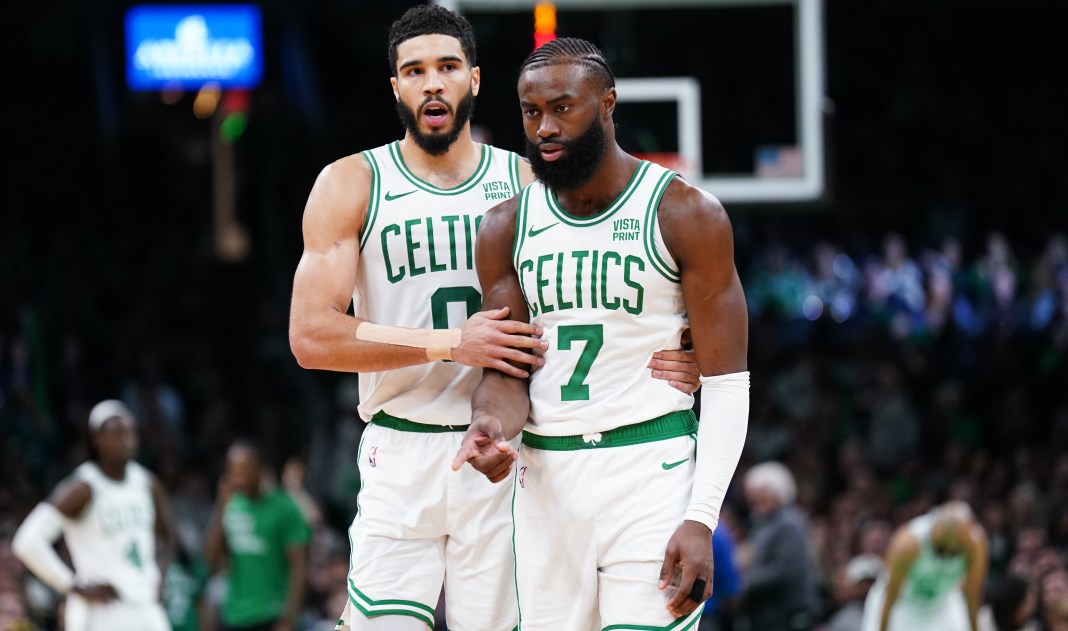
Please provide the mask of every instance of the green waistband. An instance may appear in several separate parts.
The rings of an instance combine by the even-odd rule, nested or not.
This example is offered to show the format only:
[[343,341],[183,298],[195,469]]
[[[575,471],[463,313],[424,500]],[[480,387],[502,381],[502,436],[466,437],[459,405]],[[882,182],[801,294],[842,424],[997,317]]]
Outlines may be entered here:
[[400,431],[423,433],[465,432],[469,426],[468,424],[460,425],[435,425],[419,423],[389,415],[383,411],[379,411],[372,416],[371,422],[380,426]]
[[522,441],[524,446],[543,450],[566,451],[625,446],[668,439],[697,433],[698,424],[697,420],[692,410],[672,412],[650,420],[593,434],[566,436],[543,436],[524,431]]

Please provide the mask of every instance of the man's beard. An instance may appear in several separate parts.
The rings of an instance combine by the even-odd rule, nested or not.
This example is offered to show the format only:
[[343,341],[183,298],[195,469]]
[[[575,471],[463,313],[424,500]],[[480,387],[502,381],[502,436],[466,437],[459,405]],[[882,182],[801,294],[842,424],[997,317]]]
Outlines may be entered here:
[[555,161],[547,161],[543,159],[539,150],[540,143],[532,143],[528,138],[526,142],[526,156],[530,162],[535,177],[547,187],[555,191],[564,191],[577,189],[586,184],[593,176],[607,152],[607,139],[604,129],[596,117],[584,132],[572,140],[550,139],[542,142],[560,145],[565,148],[565,154]]
[[415,112],[404,104],[401,100],[396,100],[396,109],[403,125],[417,145],[424,151],[433,156],[443,155],[457,139],[472,115],[475,101],[473,90],[472,89],[462,98],[454,110],[442,100],[432,96],[425,99],[419,106],[420,113],[429,102],[437,102],[447,109],[453,116],[453,124],[449,130],[424,133],[419,129],[419,121]]

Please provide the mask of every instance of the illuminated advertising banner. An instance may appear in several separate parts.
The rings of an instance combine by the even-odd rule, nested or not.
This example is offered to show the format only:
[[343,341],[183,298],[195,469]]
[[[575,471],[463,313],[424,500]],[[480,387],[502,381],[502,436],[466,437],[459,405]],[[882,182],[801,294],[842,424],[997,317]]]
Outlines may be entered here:
[[208,83],[216,83],[223,88],[253,88],[259,83],[262,73],[261,19],[258,7],[251,5],[144,5],[131,8],[125,17],[127,83],[132,90],[197,89]]

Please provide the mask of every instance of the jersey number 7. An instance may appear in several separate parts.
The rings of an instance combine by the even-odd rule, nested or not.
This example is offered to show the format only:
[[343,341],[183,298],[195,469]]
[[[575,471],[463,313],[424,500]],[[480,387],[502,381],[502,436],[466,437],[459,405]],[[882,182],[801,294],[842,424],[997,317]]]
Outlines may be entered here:
[[590,399],[590,386],[584,383],[603,344],[603,324],[589,324],[587,325],[563,325],[558,327],[558,349],[563,350],[571,350],[573,341],[586,341],[575,368],[567,384],[561,386],[561,401],[581,401]]

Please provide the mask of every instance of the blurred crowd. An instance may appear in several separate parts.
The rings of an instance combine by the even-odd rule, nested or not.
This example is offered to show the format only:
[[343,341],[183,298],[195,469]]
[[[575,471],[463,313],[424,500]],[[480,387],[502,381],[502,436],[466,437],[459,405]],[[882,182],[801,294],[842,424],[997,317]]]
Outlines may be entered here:
[[[885,329],[893,339],[924,346],[947,334],[973,339],[990,336],[1047,336],[1056,347],[1063,348],[1068,294],[1068,237],[1056,233],[1049,236],[1041,251],[1028,262],[1021,261],[1003,234],[991,231],[978,257],[965,261],[963,246],[957,237],[947,237],[939,244],[911,253],[904,237],[896,233],[886,234],[877,252],[851,253],[831,242],[819,242],[807,253],[797,254],[778,241],[756,250],[745,284],[750,312],[755,316],[768,315],[785,322],[814,322],[825,316],[840,324],[856,322]],[[810,329],[800,326],[795,334],[804,336]]]
[[[856,598],[857,570],[849,577],[850,562],[883,553],[894,528],[947,499],[961,499],[972,505],[990,540],[989,589],[1000,595],[1009,577],[1022,578],[1037,601],[1043,628],[1068,628],[1068,599],[1063,588],[1068,550],[1068,401],[1068,243],[1062,234],[1049,235],[1042,249],[1020,254],[1000,233],[991,233],[969,258],[958,240],[949,237],[930,249],[912,246],[899,234],[886,234],[875,252],[858,252],[824,241],[802,252],[774,242],[751,250],[755,257],[742,269],[751,313],[750,366],[754,374],[748,448],[734,486],[750,464],[781,459],[797,479],[797,504],[808,519],[811,545],[821,586],[823,620]],[[751,511],[736,494],[730,502],[734,532],[745,547]]]
[[[747,448],[723,517],[740,575],[736,596],[718,602],[718,627],[743,629],[752,602],[754,525],[761,522],[739,483],[754,464],[774,460],[785,464],[796,480],[796,507],[807,529],[817,626],[827,626],[837,614],[857,608],[895,527],[946,499],[962,499],[973,507],[990,540],[990,594],[1005,592],[1015,576],[1036,601],[1034,617],[1046,629],[1068,628],[1068,351],[1068,239],[1054,233],[1034,252],[1020,252],[1002,234],[990,233],[971,256],[953,237],[926,249],[888,233],[871,252],[827,241],[797,248],[774,238],[738,249],[751,317],[752,408]],[[192,325],[207,307],[181,292],[175,308],[189,317],[167,333],[160,291],[135,294],[119,309],[101,300],[109,293],[81,289],[66,297],[83,310],[27,299],[7,306],[0,319],[0,629],[50,629],[55,620],[57,597],[23,571],[10,552],[10,537],[19,522],[56,482],[87,456],[85,418],[96,399],[116,394],[128,404],[140,422],[141,460],[160,475],[169,491],[179,524],[180,554],[168,574],[168,611],[180,629],[208,628],[221,598],[221,580],[207,576],[203,542],[226,449],[239,435],[258,438],[277,485],[293,493],[312,528],[302,629],[330,629],[345,600],[348,545],[344,531],[355,509],[359,475],[354,457],[363,425],[354,414],[358,398],[355,376],[308,373],[296,367],[285,346],[285,320],[278,307],[247,311],[247,334],[231,337],[233,322],[217,329]]]

